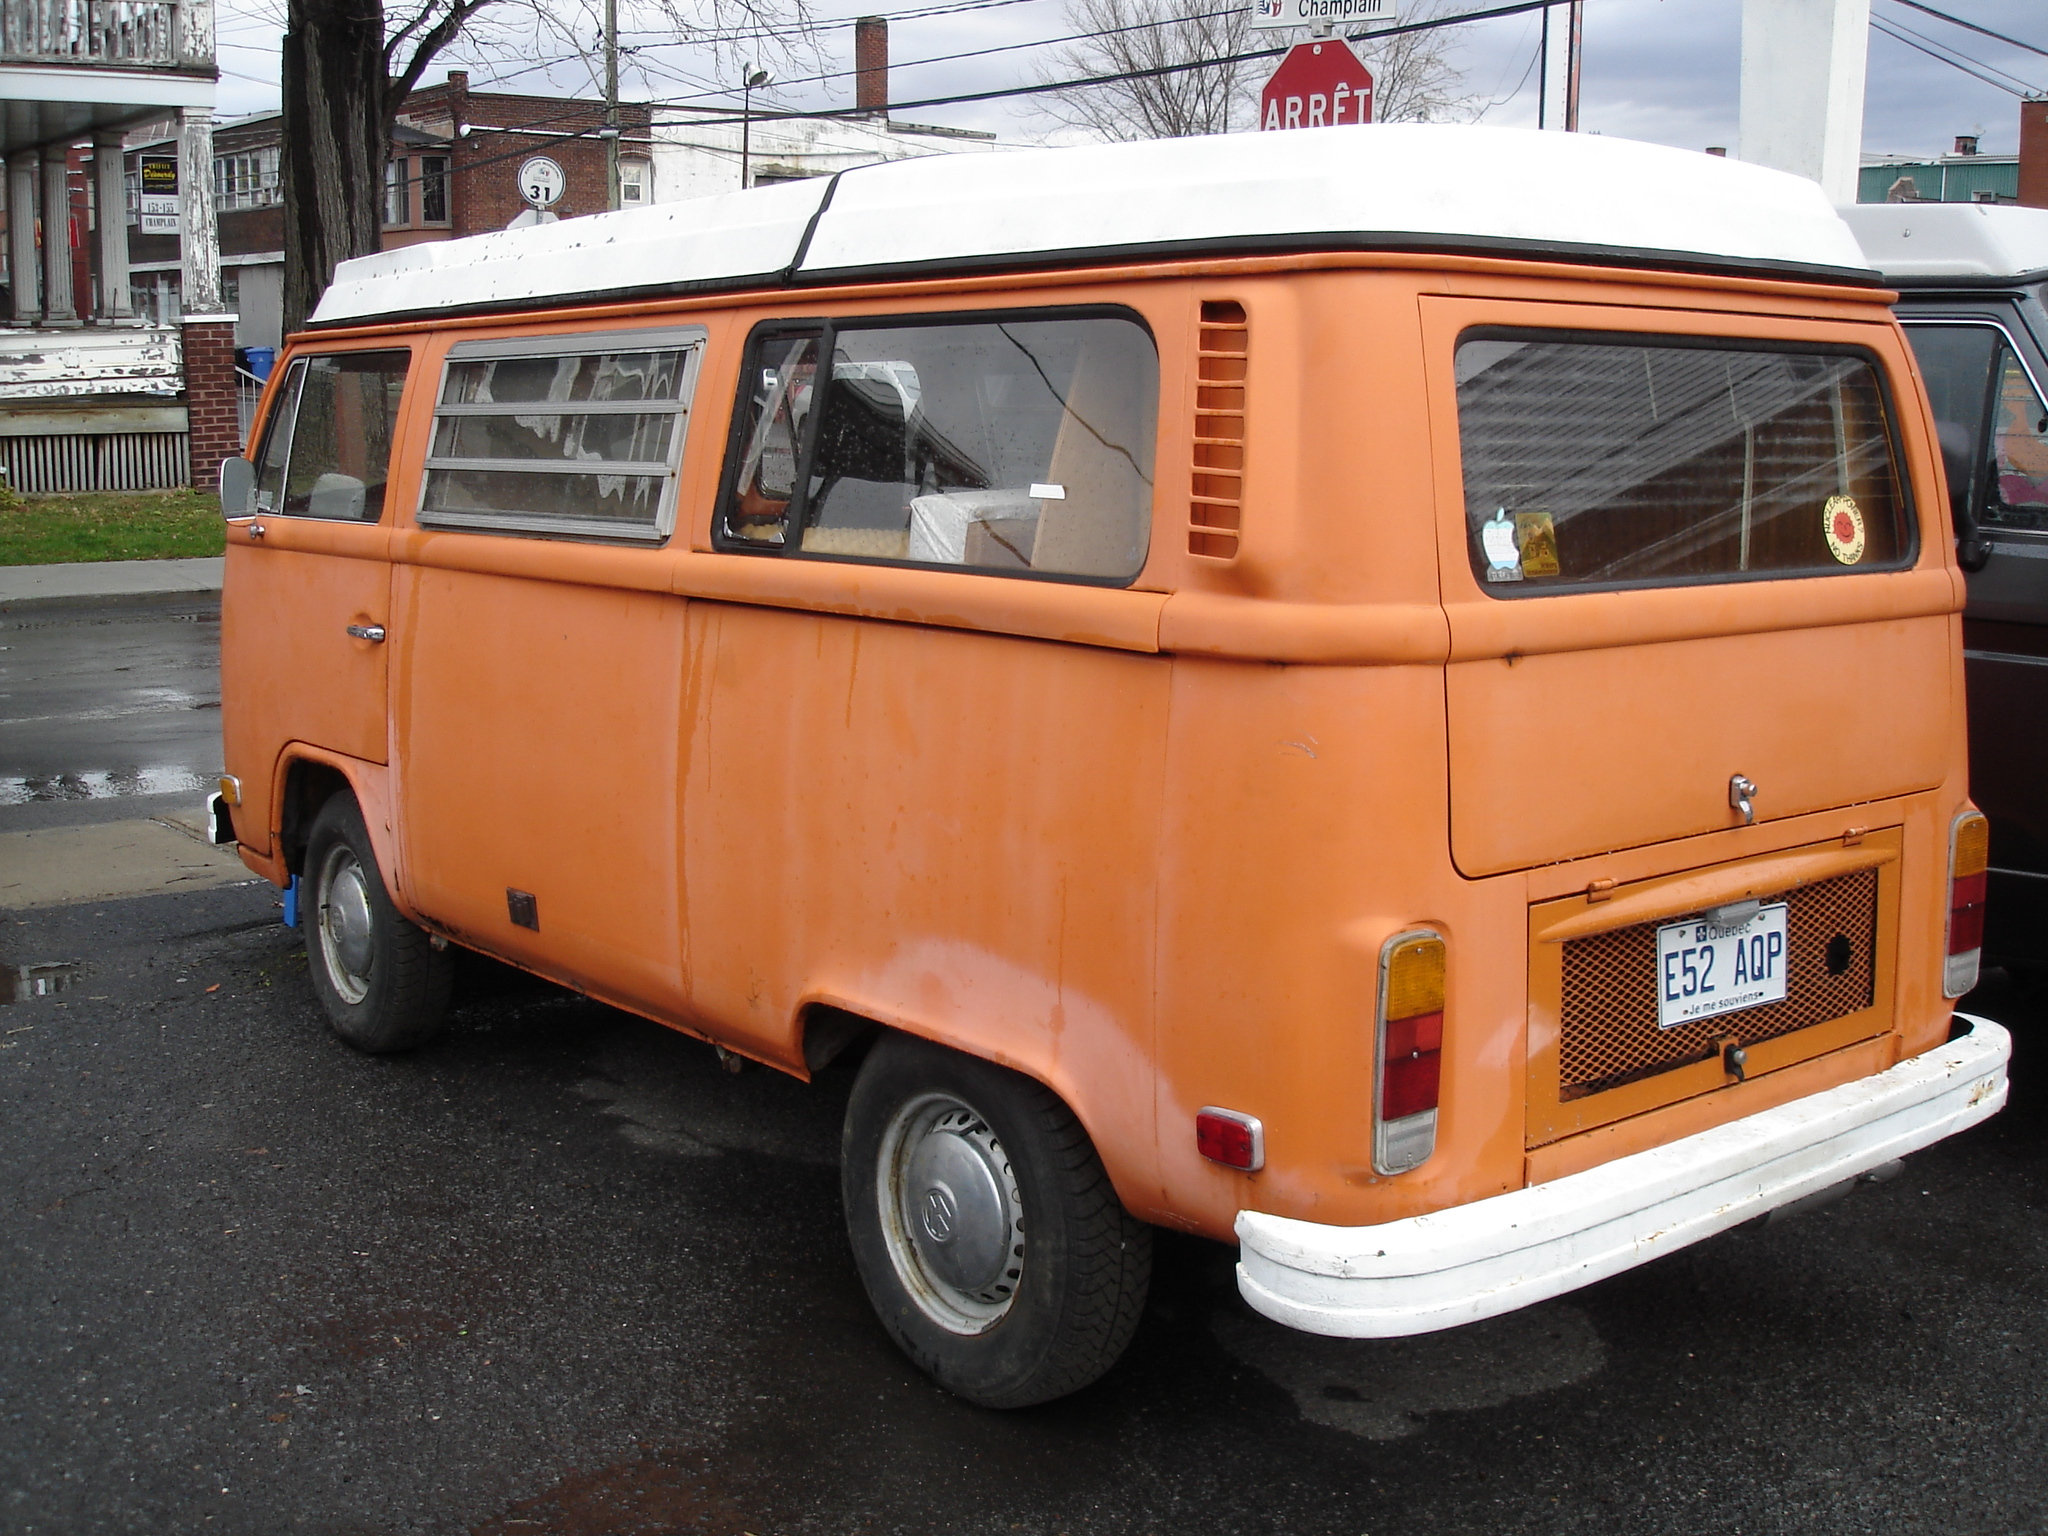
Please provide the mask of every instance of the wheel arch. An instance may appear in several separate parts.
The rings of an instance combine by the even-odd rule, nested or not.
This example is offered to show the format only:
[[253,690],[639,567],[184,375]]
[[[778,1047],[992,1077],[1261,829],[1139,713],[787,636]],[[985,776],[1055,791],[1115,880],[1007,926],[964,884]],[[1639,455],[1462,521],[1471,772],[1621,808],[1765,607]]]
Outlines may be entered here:
[[1113,1083],[1077,1070],[1073,1061],[1054,1052],[1028,1049],[1031,1039],[1013,1036],[1005,1042],[966,1028],[950,1027],[868,1000],[813,995],[797,1009],[798,1052],[812,1077],[843,1056],[857,1062],[884,1034],[894,1033],[922,1040],[1014,1072],[1036,1082],[1057,1097],[1082,1125],[1126,1210],[1147,1222],[1171,1221],[1159,1183],[1157,1149],[1153,1134],[1153,1087],[1150,1077],[1133,1066],[1123,1082]]
[[322,806],[337,792],[348,791],[356,800],[392,902],[409,919],[418,921],[406,893],[394,820],[389,768],[302,743],[288,743],[281,753],[274,776],[270,823],[276,878],[303,875],[307,837]]

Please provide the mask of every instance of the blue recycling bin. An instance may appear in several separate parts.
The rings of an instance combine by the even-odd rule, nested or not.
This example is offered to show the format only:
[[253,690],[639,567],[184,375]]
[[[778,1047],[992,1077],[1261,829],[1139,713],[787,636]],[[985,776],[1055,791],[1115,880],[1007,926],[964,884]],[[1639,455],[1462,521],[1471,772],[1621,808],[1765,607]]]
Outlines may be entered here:
[[276,349],[268,347],[252,347],[244,349],[247,357],[247,369],[257,379],[267,381],[273,369],[276,356]]

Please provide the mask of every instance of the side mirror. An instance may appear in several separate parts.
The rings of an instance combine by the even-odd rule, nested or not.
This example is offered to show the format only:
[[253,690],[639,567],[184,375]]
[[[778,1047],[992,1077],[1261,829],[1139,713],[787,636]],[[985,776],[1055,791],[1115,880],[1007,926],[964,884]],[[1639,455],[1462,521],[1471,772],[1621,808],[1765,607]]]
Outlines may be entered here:
[[252,515],[256,475],[255,465],[247,458],[236,456],[223,460],[219,476],[219,493],[223,516],[230,519]]

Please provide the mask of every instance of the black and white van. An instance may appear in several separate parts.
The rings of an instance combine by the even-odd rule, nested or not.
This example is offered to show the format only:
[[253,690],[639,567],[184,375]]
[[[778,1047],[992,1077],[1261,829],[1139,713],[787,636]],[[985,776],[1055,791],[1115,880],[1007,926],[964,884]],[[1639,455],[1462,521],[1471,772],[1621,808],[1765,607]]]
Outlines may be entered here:
[[2048,210],[1974,204],[1870,204],[1842,209],[1871,263],[1900,294],[1897,308],[1925,379],[1942,446],[1969,600],[1963,621],[1972,797],[1991,819],[1991,862],[1985,945],[1986,957],[2021,966],[2048,966]]

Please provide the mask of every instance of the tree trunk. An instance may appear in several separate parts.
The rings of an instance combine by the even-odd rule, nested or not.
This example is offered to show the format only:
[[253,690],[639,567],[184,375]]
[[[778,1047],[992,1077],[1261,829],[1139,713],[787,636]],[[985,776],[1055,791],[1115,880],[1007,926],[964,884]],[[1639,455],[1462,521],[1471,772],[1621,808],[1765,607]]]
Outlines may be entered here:
[[327,286],[337,262],[377,251],[382,222],[387,90],[383,9],[379,0],[290,0],[282,51],[283,82],[281,172],[285,253],[283,315],[286,333],[301,327]]

